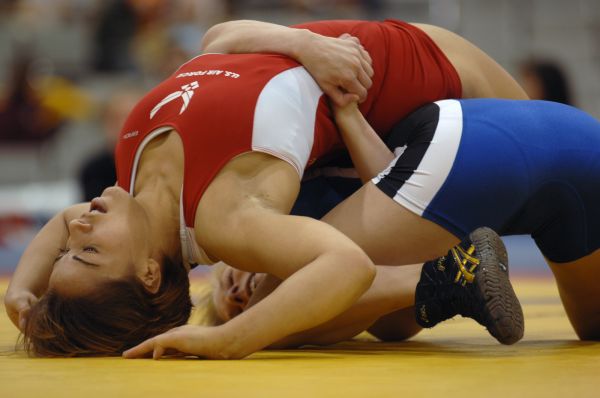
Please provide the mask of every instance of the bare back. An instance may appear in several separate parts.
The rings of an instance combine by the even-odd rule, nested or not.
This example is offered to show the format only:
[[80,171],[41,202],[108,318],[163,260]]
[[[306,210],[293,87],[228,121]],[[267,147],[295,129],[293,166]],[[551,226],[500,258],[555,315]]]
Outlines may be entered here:
[[483,51],[462,37],[448,30],[433,25],[413,23],[413,25],[424,31],[446,55],[459,74],[463,89],[463,98],[487,98],[528,99],[525,92],[511,75],[495,61]]

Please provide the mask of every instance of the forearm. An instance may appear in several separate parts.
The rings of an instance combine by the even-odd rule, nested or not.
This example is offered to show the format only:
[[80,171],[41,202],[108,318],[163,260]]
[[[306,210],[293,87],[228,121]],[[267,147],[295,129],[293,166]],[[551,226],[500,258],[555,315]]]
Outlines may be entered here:
[[310,31],[257,21],[242,20],[227,22],[213,26],[204,36],[201,48],[204,53],[276,53],[290,57],[304,66],[327,96],[335,103],[341,106],[353,101],[364,101],[372,84],[371,78],[374,72],[371,58],[358,39],[347,34],[343,35],[338,38],[327,37]]
[[421,264],[404,266],[376,266],[377,271],[376,276],[368,291],[361,296],[351,308],[334,318],[316,327],[285,338],[272,345],[273,348],[280,348],[295,347],[308,344],[316,344],[320,345],[333,344],[351,338],[370,327],[380,318],[390,313],[414,306],[414,291],[420,275]]
[[336,120],[344,142],[349,152],[355,167],[363,183],[368,181],[387,167],[394,157],[393,153],[390,151],[383,141],[372,128],[356,106],[351,105],[345,109],[337,111]]
[[304,29],[297,29],[265,22],[246,20],[225,22],[211,27],[204,36],[201,47],[202,52],[209,53],[248,53],[265,52],[276,53],[288,56],[299,61],[304,48],[316,34]]
[[83,212],[85,208],[90,206],[87,204],[80,204],[69,208],[61,212],[55,216],[44,226],[27,247],[20,259],[13,275],[7,291],[7,296],[16,292],[23,291],[27,291],[39,297],[46,291],[49,279],[55,260],[59,253],[60,249],[65,247],[68,236],[67,222],[75,214]]
[[365,265],[371,262],[360,253],[331,253],[322,255],[287,279],[269,295],[260,302],[223,326],[231,337],[230,357],[237,358],[246,356],[288,336],[324,323],[350,308],[369,287],[373,279],[373,270]]

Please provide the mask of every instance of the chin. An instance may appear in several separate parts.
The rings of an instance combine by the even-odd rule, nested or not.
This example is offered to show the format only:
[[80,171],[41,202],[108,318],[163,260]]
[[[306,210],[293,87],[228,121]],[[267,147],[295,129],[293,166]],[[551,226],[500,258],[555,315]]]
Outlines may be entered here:
[[121,187],[117,186],[113,186],[106,188],[102,193],[102,197],[107,196],[109,197],[118,195],[122,193],[126,193]]

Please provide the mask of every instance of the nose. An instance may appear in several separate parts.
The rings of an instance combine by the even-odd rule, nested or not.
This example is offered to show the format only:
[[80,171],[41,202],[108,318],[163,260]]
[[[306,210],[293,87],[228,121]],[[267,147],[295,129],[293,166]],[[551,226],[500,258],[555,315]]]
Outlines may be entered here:
[[234,283],[228,290],[226,299],[229,304],[236,305],[243,309],[245,307],[249,300],[250,295],[248,291],[243,284],[238,283]]
[[92,229],[92,225],[85,221],[81,219],[74,219],[69,222],[68,226],[69,232],[72,236],[75,233],[81,232],[86,233],[91,231]]

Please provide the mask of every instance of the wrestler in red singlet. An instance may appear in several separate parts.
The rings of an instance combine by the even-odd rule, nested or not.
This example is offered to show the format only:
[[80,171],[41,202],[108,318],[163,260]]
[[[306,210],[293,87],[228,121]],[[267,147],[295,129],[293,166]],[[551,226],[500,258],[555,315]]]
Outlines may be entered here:
[[[234,157],[248,151],[266,152],[289,162],[302,177],[304,169],[342,145],[324,94],[303,67],[287,57],[271,54],[203,54],[184,64],[175,73],[145,96],[131,113],[122,130],[116,149],[117,183],[132,194],[138,159],[145,144],[161,133],[175,129],[183,141],[185,164],[182,198],[182,217],[188,229],[193,227],[197,205],[205,189],[221,168]],[[360,108],[375,130],[383,135],[405,115],[422,105],[440,99],[461,97],[459,76],[442,52],[424,32],[408,24],[397,21],[374,22],[358,21],[325,21],[296,26],[329,36],[337,37],[345,32],[357,37],[373,59],[373,84]]]

